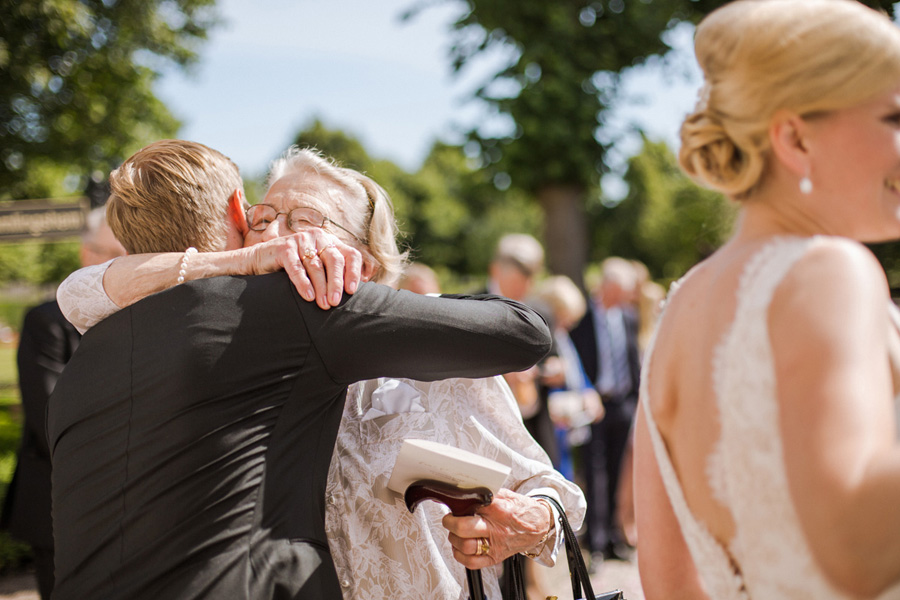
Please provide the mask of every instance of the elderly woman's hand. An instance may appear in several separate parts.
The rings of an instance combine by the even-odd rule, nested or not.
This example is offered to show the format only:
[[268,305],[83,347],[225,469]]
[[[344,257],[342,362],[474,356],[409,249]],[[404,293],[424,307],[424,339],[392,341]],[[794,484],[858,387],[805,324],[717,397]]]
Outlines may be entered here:
[[548,503],[531,498],[507,489],[500,489],[489,506],[478,509],[476,515],[467,517],[458,517],[448,514],[443,518],[443,526],[449,530],[449,537],[455,559],[470,569],[479,569],[500,563],[509,556],[522,552],[539,553],[546,542],[548,533],[554,525],[552,511]]
[[321,308],[326,309],[339,304],[344,290],[350,294],[355,292],[360,282],[363,262],[361,252],[320,228],[310,228],[299,233],[277,238],[246,248],[250,257],[249,273],[262,274],[284,269],[302,297],[309,301],[315,300]]

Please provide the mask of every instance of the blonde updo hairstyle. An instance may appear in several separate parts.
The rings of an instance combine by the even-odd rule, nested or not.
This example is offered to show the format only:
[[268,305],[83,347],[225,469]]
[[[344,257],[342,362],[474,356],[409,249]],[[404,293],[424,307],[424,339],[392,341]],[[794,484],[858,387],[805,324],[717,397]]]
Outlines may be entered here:
[[335,228],[332,233],[361,252],[364,260],[376,267],[372,281],[392,286],[396,284],[407,262],[407,253],[400,251],[397,241],[399,230],[396,223],[393,207],[387,192],[370,178],[352,169],[339,166],[336,162],[313,149],[292,146],[278,159],[273,162],[269,173],[267,185],[271,187],[277,180],[287,175],[314,175],[328,179],[338,187],[342,193],[336,194],[323,191],[328,197],[322,199],[329,209],[326,215],[351,231],[359,239],[354,239],[343,230]]
[[900,32],[887,17],[853,0],[738,0],[713,11],[698,26],[695,38],[696,57],[706,79],[696,109],[682,124],[679,161],[684,171],[700,184],[737,199],[746,199],[763,179],[770,153],[768,130],[772,118],[778,110],[787,109],[805,116],[851,107],[887,91],[900,82]]

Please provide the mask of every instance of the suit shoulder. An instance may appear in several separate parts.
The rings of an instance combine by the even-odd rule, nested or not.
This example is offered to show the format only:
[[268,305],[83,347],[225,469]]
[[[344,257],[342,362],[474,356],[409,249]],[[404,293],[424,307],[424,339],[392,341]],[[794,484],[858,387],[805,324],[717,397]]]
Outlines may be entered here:
[[56,301],[52,300],[31,308],[26,313],[23,319],[21,333],[44,331],[60,331],[72,336],[80,337],[73,325],[70,324],[63,315]]
[[56,300],[51,300],[30,308],[25,314],[24,321],[27,323],[31,321],[66,321],[62,313]]

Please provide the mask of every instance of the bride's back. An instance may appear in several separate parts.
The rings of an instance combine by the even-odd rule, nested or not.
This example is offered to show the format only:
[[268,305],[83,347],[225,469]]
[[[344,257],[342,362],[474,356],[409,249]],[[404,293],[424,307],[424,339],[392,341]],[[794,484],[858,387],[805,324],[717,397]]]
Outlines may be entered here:
[[719,411],[717,403],[713,369],[716,352],[733,321],[737,304],[737,288],[750,247],[730,249],[726,247],[708,260],[694,268],[670,294],[645,370],[648,398],[656,423],[665,442],[689,507],[694,515],[724,547],[728,546],[734,534],[734,522],[730,511],[715,496],[708,477],[709,460],[721,435]]
[[[795,336],[783,326],[786,306],[792,306],[799,276],[821,264],[842,257],[853,261],[866,255],[859,245],[846,239],[821,236],[769,236],[762,241],[734,242],[692,271],[671,295],[657,337],[648,354],[642,400],[656,462],[684,538],[708,592],[719,600],[760,597],[840,599],[846,597],[835,588],[822,561],[822,530],[811,540],[809,501],[831,501],[802,491],[806,460],[819,461],[815,451],[797,451],[797,444],[803,445],[806,419],[796,420],[797,407],[786,406],[799,398],[781,399],[790,370],[786,370],[783,340]],[[816,362],[816,341],[801,334],[801,360]],[[805,395],[816,399],[822,392],[809,387]],[[854,441],[832,438],[835,448]],[[888,319],[880,321],[887,332]],[[897,589],[885,597],[896,598]]]
[[679,164],[691,178],[743,204],[733,240],[690,273],[670,296],[654,342],[645,358],[635,452],[637,519],[642,548],[639,557],[646,598],[712,598],[845,598],[846,591],[868,598],[900,581],[900,514],[896,510],[900,464],[894,424],[889,355],[897,353],[897,337],[889,333],[886,280],[875,258],[857,242],[898,239],[900,229],[900,33],[890,20],[859,3],[835,0],[738,0],[713,11],[697,28],[694,50],[705,80],[696,109],[682,123]]

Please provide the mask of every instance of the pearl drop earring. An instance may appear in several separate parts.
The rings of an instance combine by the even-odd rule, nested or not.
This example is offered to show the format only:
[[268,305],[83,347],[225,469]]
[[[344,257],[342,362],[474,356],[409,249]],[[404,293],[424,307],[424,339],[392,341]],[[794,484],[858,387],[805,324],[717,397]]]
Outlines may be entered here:
[[799,184],[799,188],[802,194],[808,195],[813,191],[813,185],[809,175],[806,175],[800,179]]

